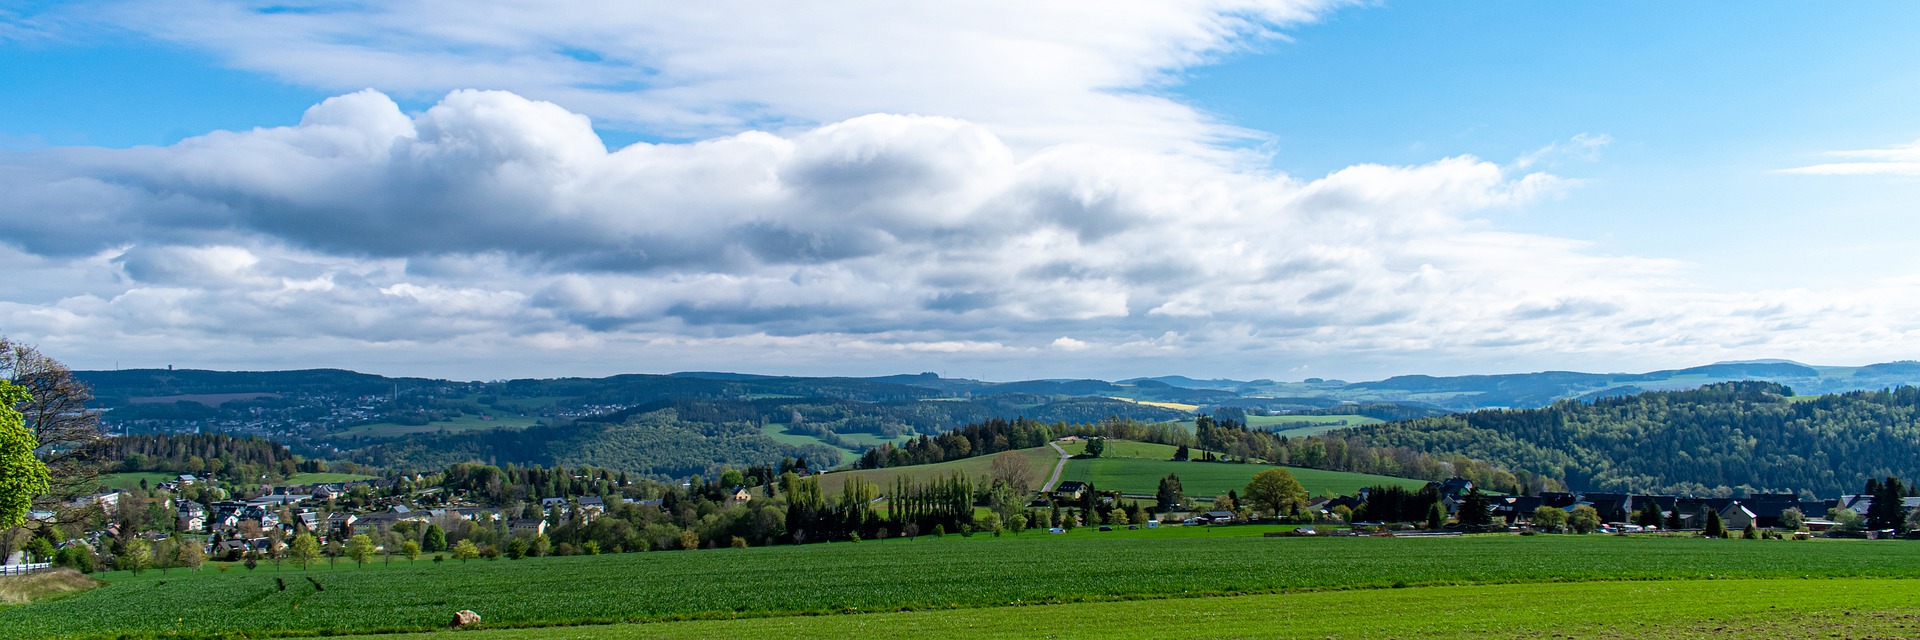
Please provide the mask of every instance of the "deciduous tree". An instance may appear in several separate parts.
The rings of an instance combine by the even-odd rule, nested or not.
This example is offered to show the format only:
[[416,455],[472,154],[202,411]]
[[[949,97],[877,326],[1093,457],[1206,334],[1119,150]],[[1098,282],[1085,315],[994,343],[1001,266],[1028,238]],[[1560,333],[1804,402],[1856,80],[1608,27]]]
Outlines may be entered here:
[[355,563],[364,567],[375,551],[375,546],[371,538],[365,534],[359,534],[352,537],[347,544],[346,553]]
[[23,413],[16,406],[30,402],[29,390],[5,380],[0,380],[0,529],[15,527],[24,523],[37,497],[46,494],[50,488],[49,468],[36,456],[35,451],[40,446],[35,434],[27,427]]
[[297,567],[303,570],[310,568],[321,556],[322,550],[317,540],[312,534],[302,533],[294,538],[290,544],[286,556],[293,561]]
[[1287,512],[1289,507],[1295,507],[1308,499],[1308,492],[1293,475],[1284,469],[1268,469],[1255,474],[1254,479],[1246,481],[1246,500],[1273,515],[1280,515]]

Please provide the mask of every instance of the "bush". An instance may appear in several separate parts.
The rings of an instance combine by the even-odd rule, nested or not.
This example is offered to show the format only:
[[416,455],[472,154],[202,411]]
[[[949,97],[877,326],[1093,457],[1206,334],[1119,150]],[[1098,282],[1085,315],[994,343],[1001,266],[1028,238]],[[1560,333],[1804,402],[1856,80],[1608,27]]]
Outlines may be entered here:
[[943,524],[935,524],[932,534],[936,537],[945,537],[946,532]]
[[[730,542],[730,548],[739,549],[744,549],[749,547],[748,543],[743,537],[737,536],[732,536]],[[853,541],[858,542],[858,537],[856,533],[853,537]]]

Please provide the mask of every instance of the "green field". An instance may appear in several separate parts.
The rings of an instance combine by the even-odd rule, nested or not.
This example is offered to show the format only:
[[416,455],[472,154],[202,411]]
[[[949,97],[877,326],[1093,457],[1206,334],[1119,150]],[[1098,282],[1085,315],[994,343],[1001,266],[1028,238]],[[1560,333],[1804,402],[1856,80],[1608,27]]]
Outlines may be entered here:
[[920,479],[945,478],[956,472],[964,473],[980,482],[990,475],[992,459],[998,456],[1017,456],[1026,462],[1033,475],[1035,490],[1046,481],[1059,459],[1059,454],[1052,447],[1044,447],[1005,452],[991,456],[979,456],[935,464],[867,470],[834,472],[820,477],[822,488],[830,495],[837,495],[846,480],[853,477],[862,477],[885,488],[892,486],[894,478],[904,476]]
[[[1017,539],[959,536],[757,549],[660,552],[525,560],[376,563],[363,569],[344,563],[307,572],[262,568],[104,574],[108,586],[75,596],[0,610],[0,636],[8,639],[224,632],[253,636],[432,630],[443,626],[453,611],[471,609],[484,615],[487,625],[510,627],[1095,602],[1139,612],[1112,601],[1285,593],[1287,596],[1348,602],[1352,610],[1298,609],[1334,621],[1349,615],[1391,616],[1365,603],[1399,592],[1370,591],[1339,601],[1294,592],[1506,583],[1694,579],[1725,586],[1728,596],[1749,596],[1732,578],[1920,578],[1920,545],[1878,541],[1748,541],[1603,536],[1478,536],[1448,538],[1250,538],[1228,534],[1239,527],[1127,531],[1132,537],[1028,533]],[[1218,616],[1241,616],[1250,613],[1218,598],[1156,602],[1170,610],[1198,608],[1204,614],[1185,622],[1202,628],[1131,627],[1134,634],[1217,635],[1200,630]],[[1486,592],[1488,607],[1503,600],[1513,611],[1498,615],[1489,619],[1412,619],[1408,624],[1456,625],[1463,629],[1499,624],[1499,615],[1528,615],[1529,600],[1512,598],[1549,586]],[[805,624],[804,620],[766,620],[734,628],[740,637],[765,637],[775,624]],[[1609,612],[1606,598],[1579,597],[1595,607],[1574,623],[1591,624]],[[1080,616],[1030,618],[1023,622],[1067,629],[1086,620]],[[979,611],[1002,625],[1035,610]],[[1914,580],[1886,583],[1902,586],[1903,603],[1914,602]],[[691,627],[686,636],[725,635],[718,628]],[[858,617],[844,617],[819,624],[857,624]],[[588,633],[627,631],[613,627],[578,630]],[[552,637],[552,629],[514,637]],[[647,627],[674,636],[671,626]]]
[[[860,457],[862,450],[846,447],[837,447],[811,435],[787,433],[785,424],[768,424],[761,427],[762,432],[776,441],[785,444],[796,446],[816,445],[833,447],[843,453],[842,461],[844,465],[850,465]],[[875,434],[854,432],[837,434],[844,440],[865,446],[876,446],[883,443],[892,443],[898,445],[907,441],[911,437],[903,436],[889,440]]]
[[443,430],[456,432],[461,431],[505,428],[512,429],[522,429],[542,422],[542,418],[526,416],[496,415],[490,420],[482,420],[479,416],[464,415],[449,421],[432,422],[425,425],[404,425],[396,423],[379,423],[360,425],[339,431],[335,435],[378,437],[397,437],[407,435],[425,433],[436,433]]
[[966,638],[1156,638],[1163,637],[1394,638],[1584,637],[1603,638],[1911,638],[1920,627],[1920,581],[1905,579],[1760,580],[1597,582],[1437,587],[1004,607],[826,616],[812,616],[373,636],[366,639],[454,638],[471,640],[804,637],[917,638],[944,637],[964,628]]
[[97,478],[96,484],[115,489],[128,490],[139,488],[141,480],[146,480],[150,486],[163,482],[171,481],[181,474],[162,472],[129,472],[127,473],[119,473],[103,474]]
[[[1231,490],[1240,490],[1256,473],[1271,468],[1285,468],[1297,478],[1311,495],[1350,495],[1362,487],[1378,485],[1397,485],[1416,489],[1424,485],[1425,481],[1366,474],[1253,464],[1240,464],[1209,462],[1175,462],[1170,461],[1177,448],[1169,445],[1110,439],[1100,459],[1072,459],[1062,474],[1062,479],[1093,483],[1096,489],[1143,495],[1155,494],[1160,480],[1170,474],[1179,475],[1184,493],[1190,498],[1207,500]],[[1085,443],[1067,443],[1062,447],[1076,456],[1084,451]]]
[[316,484],[341,483],[373,479],[375,476],[357,474],[339,473],[302,473],[291,476],[284,483],[301,485]]
[[1251,427],[1261,428],[1280,434],[1297,437],[1315,435],[1334,430],[1384,422],[1379,419],[1361,415],[1281,415],[1277,416],[1247,416],[1247,424]]
[[1157,491],[1159,480],[1170,474],[1178,474],[1184,493],[1190,498],[1205,499],[1242,489],[1255,474],[1270,468],[1284,468],[1294,475],[1311,495],[1349,495],[1363,487],[1377,485],[1398,485],[1416,489],[1425,485],[1425,481],[1366,474],[1253,464],[1241,464],[1210,462],[1179,462],[1130,458],[1101,458],[1097,459],[1075,459],[1069,462],[1062,478],[1092,483],[1096,489],[1150,496]]

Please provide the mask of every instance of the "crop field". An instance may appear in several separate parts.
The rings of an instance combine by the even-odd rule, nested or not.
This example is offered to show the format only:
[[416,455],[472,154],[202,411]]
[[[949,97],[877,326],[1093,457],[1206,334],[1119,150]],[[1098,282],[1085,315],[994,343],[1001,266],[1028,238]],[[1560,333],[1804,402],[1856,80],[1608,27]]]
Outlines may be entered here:
[[1142,405],[1185,411],[1195,411],[1199,409],[1199,405],[1172,402],[1152,401],[1143,400],[1121,397],[1112,397],[1111,399],[1124,401]]
[[[508,627],[960,608],[1284,593],[1348,589],[1613,580],[1772,578],[1920,578],[1920,545],[1877,541],[1760,541],[1574,536],[1415,538],[1301,538],[1195,537],[1176,539],[1073,537],[1029,533],[1016,539],[983,536],[780,547],[488,561],[322,566],[306,572],[271,568],[106,574],[103,588],[47,602],[0,609],[0,637],[18,639],[57,636],[151,636],[171,633],[272,635],[368,633],[439,629],[454,610],[480,611],[489,626]],[[1180,604],[1204,609],[1194,624],[1248,613],[1215,597]],[[1464,618],[1423,622],[1484,629],[1492,621]],[[1077,617],[1033,619],[1066,630],[1088,620]],[[1509,616],[1527,609],[1508,598]],[[1135,635],[1157,630],[1137,625]]]
[[542,418],[526,416],[495,415],[491,420],[483,420],[477,416],[462,416],[449,421],[431,422],[425,425],[404,425],[396,423],[377,423],[355,426],[335,433],[338,435],[378,437],[396,437],[413,434],[426,433],[435,433],[443,430],[458,431],[508,428],[513,429],[521,429],[540,423]]
[[1891,638],[1920,636],[1920,581],[1904,579],[1771,580],[1597,582],[1426,587],[1409,589],[1345,591],[879,613],[855,615],[761,618],[377,636],[385,640],[463,639],[467,640],[806,637],[912,638],[945,637],[962,628],[967,638],[1152,638],[1156,637],[1405,638],[1572,637],[1603,638]]
[[903,476],[921,479],[946,478],[957,472],[964,473],[978,482],[989,477],[993,458],[1000,456],[1017,456],[1026,462],[1033,475],[1036,490],[1050,476],[1059,459],[1059,454],[1052,447],[1043,447],[1005,452],[989,456],[980,456],[935,464],[867,470],[835,472],[821,476],[821,488],[830,495],[837,495],[848,478],[862,477],[883,487],[890,487],[896,477]]
[[1209,499],[1232,490],[1241,490],[1256,473],[1271,468],[1285,468],[1297,478],[1310,495],[1348,495],[1363,487],[1377,485],[1398,485],[1413,488],[1424,486],[1425,481],[1367,474],[1253,464],[1240,464],[1209,462],[1180,462],[1132,458],[1104,458],[1070,460],[1061,478],[1092,483],[1096,489],[1120,491],[1124,493],[1150,495],[1157,491],[1159,480],[1170,474],[1179,475],[1184,493],[1190,498]]

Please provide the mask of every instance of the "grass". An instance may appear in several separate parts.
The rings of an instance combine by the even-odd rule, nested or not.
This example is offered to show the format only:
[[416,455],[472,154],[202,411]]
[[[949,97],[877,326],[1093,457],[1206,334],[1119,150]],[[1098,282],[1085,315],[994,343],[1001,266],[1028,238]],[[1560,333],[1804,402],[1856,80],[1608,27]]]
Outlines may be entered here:
[[1059,458],[1059,454],[1052,447],[1043,447],[1005,452],[988,456],[979,456],[936,464],[853,471],[834,472],[821,477],[821,488],[830,495],[836,495],[849,478],[860,477],[884,487],[891,487],[895,478],[904,476],[919,479],[944,478],[956,472],[964,473],[978,482],[988,478],[993,458],[1000,456],[1016,456],[1025,462],[1032,473],[1035,490],[1047,480]]
[[[786,431],[788,424],[768,424],[761,427],[763,433],[778,442],[794,446],[817,445],[833,447],[842,452],[844,463],[849,465],[861,455],[862,451],[857,449],[832,445],[814,436],[802,434],[793,434]],[[908,436],[902,436],[892,439],[883,438],[875,434],[857,432],[837,434],[844,440],[865,446],[874,446],[890,442],[898,445],[912,438]]]
[[1061,478],[1092,483],[1096,489],[1118,491],[1128,494],[1151,495],[1157,491],[1159,480],[1170,474],[1178,474],[1185,495],[1198,499],[1209,499],[1232,490],[1240,491],[1255,474],[1270,468],[1284,468],[1294,475],[1311,495],[1349,495],[1366,486],[1383,485],[1398,485],[1416,489],[1425,485],[1425,481],[1367,474],[1253,464],[1205,462],[1179,462],[1133,458],[1103,458],[1096,459],[1075,459],[1069,462]]
[[299,473],[286,479],[285,484],[303,485],[318,484],[341,483],[373,479],[374,476],[358,474],[338,473]]
[[1289,415],[1267,416],[1247,416],[1248,426],[1265,429],[1274,433],[1293,437],[1317,435],[1330,431],[1352,427],[1380,423],[1384,421],[1375,418],[1357,415]]
[[948,636],[963,628],[967,638],[1151,638],[1156,637],[1417,638],[1555,637],[1648,638],[1752,637],[1757,638],[1912,637],[1920,623],[1920,582],[1901,579],[1747,580],[1573,583],[1431,587],[1377,591],[1346,591],[843,615],[725,620],[380,636],[397,640],[447,637],[470,640],[797,637],[922,638]]
[[0,576],[0,605],[16,605],[62,597],[95,588],[101,585],[101,581],[66,568],[57,569],[16,576]]
[[[1048,535],[1031,531],[1017,539],[984,536],[760,548],[487,561],[320,566],[308,572],[240,569],[107,574],[105,587],[48,602],[0,609],[0,638],[151,636],[177,631],[195,634],[313,635],[437,629],[461,608],[478,611],[491,626],[530,626],[982,607],[1399,587],[1630,580],[1762,578],[1920,578],[1920,545],[1895,542],[1826,540],[1800,542],[1594,536],[1488,536],[1445,538],[1253,538],[1228,535],[1231,527],[1153,530],[1167,538]],[[1175,630],[1201,635],[1210,618],[1202,616]],[[1088,619],[1033,617],[1064,630]],[[1464,616],[1450,624],[1483,628],[1493,623]],[[1209,615],[1243,615],[1249,610],[1221,605]],[[1365,601],[1397,592],[1376,590],[1357,597]],[[1158,606],[1205,606],[1212,598]],[[1135,625],[1141,634],[1169,628]],[[1514,594],[1551,587],[1532,583]],[[1326,613],[1307,606],[1300,615]]]
[[423,433],[436,433],[443,430],[450,431],[459,431],[493,429],[522,429],[541,423],[541,418],[529,416],[496,415],[490,420],[482,420],[479,416],[463,415],[449,421],[431,422],[425,425],[406,425],[395,423],[376,423],[355,426],[338,432],[335,435],[377,437],[395,437]]
[[180,474],[163,472],[125,472],[119,473],[103,474],[97,478],[96,483],[114,489],[129,490],[139,488],[141,481],[146,480],[150,487],[161,482],[173,481]]

